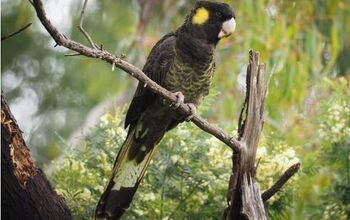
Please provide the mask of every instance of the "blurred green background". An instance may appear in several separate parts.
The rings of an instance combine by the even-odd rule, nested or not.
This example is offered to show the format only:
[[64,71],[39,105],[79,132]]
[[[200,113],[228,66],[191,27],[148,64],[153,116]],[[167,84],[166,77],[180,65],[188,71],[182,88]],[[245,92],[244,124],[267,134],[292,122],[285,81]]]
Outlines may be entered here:
[[[217,48],[217,68],[210,96],[200,111],[210,122],[217,123],[228,131],[234,131],[244,95],[241,88],[250,48],[259,51],[271,77],[267,102],[266,121],[259,155],[265,163],[260,164],[260,182],[263,189],[269,186],[290,162],[301,161],[303,169],[281,194],[267,205],[270,219],[350,219],[350,192],[349,167],[350,153],[350,0],[236,0],[226,2],[233,6],[236,15],[237,29],[233,36],[220,42]],[[32,26],[20,34],[1,43],[2,90],[24,134],[33,156],[39,165],[44,168],[59,191],[65,196],[77,219],[89,219],[93,211],[93,207],[104,185],[122,137],[123,108],[132,97],[137,81],[118,69],[113,72],[110,65],[100,61],[82,57],[66,57],[67,49],[54,47],[55,43],[42,27],[28,1],[12,0],[1,0],[1,16],[2,36],[19,28],[29,22],[33,22]],[[166,136],[144,182],[143,187],[126,219],[220,219],[225,203],[225,193],[230,164],[230,152],[190,124],[185,124]],[[179,27],[195,1],[157,0],[120,0],[116,1],[89,1],[85,19],[85,28],[97,43],[116,55],[125,54],[126,60],[141,68],[151,48],[161,36]],[[55,25],[70,38],[88,45],[85,39],[76,27],[83,1],[43,1],[48,15]],[[184,155],[186,161],[179,164],[174,155]],[[206,185],[218,184],[218,188],[211,190]],[[213,148],[219,148],[220,152],[208,153]],[[190,147],[190,152],[183,153],[184,146]],[[156,179],[159,173],[164,174],[164,178]],[[107,159],[103,159],[103,152],[108,152]],[[213,168],[203,161],[212,161]],[[80,182],[72,177],[81,175]],[[95,163],[105,164],[103,168],[99,167]],[[81,201],[75,197],[82,194]],[[185,138],[179,141],[178,136]],[[190,188],[193,184],[199,187]],[[77,173],[69,173],[75,169]]]

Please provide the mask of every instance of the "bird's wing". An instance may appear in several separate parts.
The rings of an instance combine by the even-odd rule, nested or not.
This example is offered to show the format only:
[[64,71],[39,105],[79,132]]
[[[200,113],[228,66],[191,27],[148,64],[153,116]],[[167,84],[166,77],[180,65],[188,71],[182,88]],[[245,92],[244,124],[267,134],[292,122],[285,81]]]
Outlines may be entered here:
[[[170,33],[165,35],[162,39],[158,41],[151,51],[144,66],[143,71],[148,77],[163,87],[165,77],[173,61],[174,53],[174,48],[176,40],[176,36],[175,33]],[[130,125],[129,130],[130,131],[137,121],[142,112],[149,106],[153,104],[157,96],[146,87],[145,89],[143,82],[139,82],[137,89],[128,110],[125,121],[125,128]]]

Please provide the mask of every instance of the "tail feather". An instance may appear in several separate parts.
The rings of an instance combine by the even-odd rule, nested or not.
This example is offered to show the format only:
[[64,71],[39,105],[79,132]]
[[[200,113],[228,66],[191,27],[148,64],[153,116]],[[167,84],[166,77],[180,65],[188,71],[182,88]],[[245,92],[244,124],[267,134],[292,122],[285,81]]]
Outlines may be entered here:
[[[130,158],[129,153],[133,148],[137,147],[141,148],[139,144],[135,143],[134,137],[135,129],[128,134],[128,136],[117,156],[112,173],[110,180],[105,191],[102,195],[100,199],[96,208],[95,217],[96,220],[108,219],[109,220],[115,219],[119,219],[125,211],[129,206],[138,187],[141,181],[152,158],[154,151],[155,147],[153,147],[147,151],[142,161],[137,161],[136,158]],[[144,149],[140,149],[141,151]]]

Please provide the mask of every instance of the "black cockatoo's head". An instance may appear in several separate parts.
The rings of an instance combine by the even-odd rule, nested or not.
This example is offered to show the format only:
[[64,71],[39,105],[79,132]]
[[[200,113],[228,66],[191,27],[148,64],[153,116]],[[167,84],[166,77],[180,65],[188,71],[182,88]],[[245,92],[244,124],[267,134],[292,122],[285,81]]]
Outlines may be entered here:
[[189,33],[191,33],[193,37],[204,40],[211,44],[216,44],[221,38],[226,37],[230,35],[234,32],[236,25],[235,17],[234,13],[232,9],[228,4],[222,3],[213,2],[205,1],[198,1],[188,17],[187,18],[184,25]]

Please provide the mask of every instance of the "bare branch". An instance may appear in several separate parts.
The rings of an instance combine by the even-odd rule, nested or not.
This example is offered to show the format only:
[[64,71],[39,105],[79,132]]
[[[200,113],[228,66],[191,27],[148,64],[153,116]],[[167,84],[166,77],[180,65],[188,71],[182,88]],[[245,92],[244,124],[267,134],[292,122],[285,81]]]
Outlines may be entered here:
[[70,54],[67,54],[63,55],[68,57],[71,56],[79,56],[83,54],[77,53],[68,53]]
[[245,144],[238,155],[233,154],[232,161],[233,165],[230,184],[228,191],[230,192],[228,206],[224,213],[223,219],[227,220],[236,219],[246,219],[253,220],[257,219],[261,220],[266,219],[266,214],[258,185],[255,180],[255,166],[256,152],[260,136],[263,128],[264,102],[266,94],[267,85],[265,79],[265,64],[259,64],[259,53],[251,50],[249,53],[249,64],[247,68],[246,87],[246,97],[239,118],[238,129],[239,139]]
[[[81,10],[80,18],[79,19],[79,23],[78,27],[79,29],[83,34],[86,38],[90,44],[92,48],[97,49],[97,48],[96,44],[95,44],[90,36],[85,30],[83,27],[84,14],[85,12],[86,7],[88,0],[85,0],[83,4],[83,6]],[[102,46],[101,47],[102,49]]]
[[1,41],[5,40],[18,34],[26,29],[33,24],[31,23],[29,23],[27,24],[18,30],[14,32],[13,32],[1,37]]
[[[230,217],[254,214],[252,211],[257,210],[264,211],[262,201],[266,201],[279,191],[284,184],[299,170],[300,164],[298,163],[289,168],[271,188],[260,195],[260,190],[256,187],[254,178],[255,174],[255,156],[258,143],[264,122],[263,117],[267,86],[265,77],[266,68],[264,64],[259,64],[258,53],[250,51],[249,66],[247,72],[251,74],[247,78],[247,91],[245,105],[241,113],[239,126],[240,136],[239,140],[227,134],[220,128],[209,123],[197,115],[190,120],[204,131],[216,137],[228,146],[234,151],[233,158],[233,173],[230,182],[228,201],[229,205],[223,218],[234,219]],[[61,33],[55,28],[47,17],[41,0],[33,0],[33,5],[40,21],[57,44],[87,57],[97,58],[112,64],[112,69],[116,67],[126,72],[147,86],[151,91],[169,101],[175,103],[177,99],[176,95],[165,89],[153,81],[139,69],[131,64],[123,60],[123,57],[117,57],[108,51],[99,49],[82,27],[83,17],[87,2],[87,0],[85,0],[81,13],[79,26],[87,39],[89,40],[91,47],[85,46],[77,42],[72,40]],[[177,109],[184,114],[189,115],[191,111],[187,104],[182,103]],[[251,195],[254,196],[254,201],[259,202],[258,206],[248,202],[247,198],[253,198]],[[242,191],[245,197],[246,204],[242,204]],[[244,177],[247,179],[244,184]],[[251,216],[247,219],[254,219]]]
[[[177,98],[175,95],[157,84],[144,74],[141,70],[129,63],[114,55],[107,51],[94,48],[87,47],[66,37],[57,30],[52,24],[48,18],[43,8],[42,0],[34,0],[34,7],[36,11],[38,18],[57,44],[64,47],[77,52],[85,56],[100,59],[112,64],[114,63],[116,67],[123,70],[131,75],[135,78],[147,85],[147,87],[151,90],[156,94],[172,102],[176,102]],[[227,134],[220,128],[211,124],[200,117],[196,115],[190,120],[195,124],[204,131],[211,134],[220,140],[232,149],[236,153],[240,152],[241,147],[242,143],[232,136]],[[187,105],[182,103],[178,108],[181,113],[188,115],[191,113],[190,109]]]
[[296,163],[286,170],[282,176],[276,181],[276,183],[267,190],[264,192],[263,192],[261,196],[263,201],[265,202],[268,200],[275,194],[279,191],[281,190],[281,189],[284,185],[293,175],[299,171],[300,167],[300,163]]

